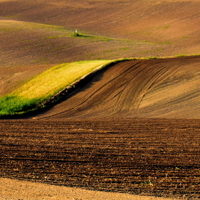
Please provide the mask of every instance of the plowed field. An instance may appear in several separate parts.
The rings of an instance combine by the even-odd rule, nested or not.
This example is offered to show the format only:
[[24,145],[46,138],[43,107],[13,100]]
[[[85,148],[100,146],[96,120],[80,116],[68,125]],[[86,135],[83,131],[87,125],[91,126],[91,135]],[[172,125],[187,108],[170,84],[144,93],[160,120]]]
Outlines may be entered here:
[[73,95],[65,101],[39,116],[41,118],[62,118],[75,119],[80,118],[84,119],[121,118],[133,117],[148,118],[167,118],[200,119],[200,90],[200,56],[194,57],[185,57],[166,59],[135,60],[118,63],[113,65],[97,74],[85,83],[81,85],[80,89],[73,93]]
[[129,119],[125,120],[78,121],[54,120],[43,121],[33,120],[14,120],[0,121],[0,145],[1,149],[0,164],[0,176],[21,179],[32,180],[54,184],[87,188],[98,190],[114,191],[138,194],[187,197],[192,198],[200,198],[200,151],[199,147],[200,141],[200,120],[194,120]]
[[[113,3],[107,0],[41,0],[37,1],[33,0],[0,0],[0,47],[1,51],[0,58],[0,80],[2,87],[0,90],[0,95],[10,91],[17,85],[22,84],[33,76],[50,67],[61,63],[80,60],[103,59],[115,59],[123,57],[137,57],[160,56],[166,56],[199,54],[200,46],[199,38],[200,28],[199,24],[200,20],[199,10],[200,4],[199,0],[191,0],[187,1],[183,0],[117,0]],[[72,37],[75,29],[88,35],[93,35],[96,37]]]
[[[0,120],[0,177],[27,180],[52,184],[107,191],[147,195],[177,197],[185,197],[189,199],[200,199],[200,66],[200,57],[196,56],[165,59],[135,60],[118,63],[96,74],[79,86],[71,93],[63,97],[63,101],[33,119],[19,120]],[[170,56],[199,54],[200,46],[200,27],[199,0],[115,0],[115,3],[107,0],[27,0],[0,0],[0,96],[8,93],[51,66],[70,61],[98,59],[115,59],[127,57]],[[81,36],[75,37],[73,32],[77,29]]]

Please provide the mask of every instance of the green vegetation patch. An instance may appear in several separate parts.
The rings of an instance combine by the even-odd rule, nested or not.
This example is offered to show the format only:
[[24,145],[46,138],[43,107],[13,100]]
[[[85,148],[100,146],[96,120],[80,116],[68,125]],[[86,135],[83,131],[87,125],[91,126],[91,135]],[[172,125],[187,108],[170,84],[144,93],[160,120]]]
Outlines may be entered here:
[[55,66],[45,71],[23,85],[19,88],[12,92],[6,96],[0,98],[0,116],[18,115],[27,113],[31,111],[37,110],[45,106],[45,102],[57,95],[62,91],[69,88],[73,87],[75,83],[79,82],[80,80],[84,78],[88,75],[101,69],[107,65],[115,61],[112,60],[94,60],[92,61],[82,61],[70,63],[67,63]]
[[37,104],[38,100],[36,99],[26,99],[21,97],[15,96],[5,96],[0,98],[0,116],[5,115],[12,115],[16,113],[21,114],[28,110],[32,110]]

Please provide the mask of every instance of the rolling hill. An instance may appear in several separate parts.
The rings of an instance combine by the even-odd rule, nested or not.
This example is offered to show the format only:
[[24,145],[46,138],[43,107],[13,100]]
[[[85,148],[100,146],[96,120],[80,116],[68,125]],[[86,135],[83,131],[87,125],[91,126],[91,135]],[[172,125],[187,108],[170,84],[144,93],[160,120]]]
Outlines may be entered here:
[[[113,3],[106,0],[65,1],[45,0],[36,1],[32,0],[21,0],[17,1],[11,0],[0,0],[0,47],[1,51],[0,58],[0,72],[1,82],[0,95],[6,94],[49,67],[62,63],[67,62],[83,60],[108,59],[117,59],[123,57],[171,56],[186,54],[198,54],[200,49],[199,42],[199,6],[200,2],[196,0],[185,1],[181,0],[152,0],[148,1],[144,0],[117,0]],[[76,29],[88,37],[73,37],[73,33]]]
[[[0,98],[1,107],[0,112],[2,116],[13,116],[40,110],[49,109],[37,117],[52,118],[78,119],[91,118],[95,119],[116,118],[170,118],[199,119],[200,115],[198,111],[200,107],[200,71],[199,67],[200,63],[200,56],[189,56],[187,57],[161,58],[138,59],[106,60],[87,61],[68,63],[60,65],[50,68],[10,93],[4,97]],[[61,101],[59,105],[54,105]]]
[[46,113],[45,113],[40,117],[67,118],[71,119],[82,118],[92,118],[96,119],[111,118],[180,118],[200,119],[200,115],[198,111],[200,108],[200,67],[200,56],[194,56],[192,57],[186,57],[159,59],[150,59],[126,61],[113,65],[108,69],[98,74],[79,91],[67,100],[51,109]]
[[60,65],[57,65],[47,70],[40,74],[10,93],[0,98],[0,117],[12,116],[16,116],[25,114],[34,111],[40,110],[46,107],[46,104],[49,104],[49,102],[53,101],[57,102],[56,98],[57,99],[69,90],[71,90],[83,79],[98,71],[116,61],[108,60],[97,60],[93,61],[82,61],[69,63],[65,63]]
[[[1,148],[0,157],[0,193],[0,199],[22,187],[21,182],[14,179],[38,182],[73,187],[73,194],[80,193],[78,187],[87,189],[127,193],[118,198],[136,198],[133,194],[179,198],[200,199],[200,155],[199,151],[200,139],[199,135],[200,131],[200,27],[199,0],[81,0],[0,0],[0,119],[0,144]],[[27,197],[34,187],[25,182],[26,187],[29,191],[15,195],[17,199]],[[38,193],[40,199],[56,198],[57,193],[50,194]],[[48,191],[48,185],[40,185],[36,182],[35,186],[43,188]],[[115,198],[116,194],[109,193],[111,198]],[[12,118],[24,118],[9,120],[5,117]],[[62,187],[57,187],[57,191]]]

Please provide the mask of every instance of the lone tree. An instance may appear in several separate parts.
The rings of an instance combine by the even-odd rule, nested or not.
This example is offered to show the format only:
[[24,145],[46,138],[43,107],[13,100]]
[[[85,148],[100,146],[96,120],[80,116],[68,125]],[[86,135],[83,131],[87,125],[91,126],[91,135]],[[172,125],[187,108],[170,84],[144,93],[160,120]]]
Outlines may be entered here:
[[78,33],[78,32],[77,28],[76,30],[75,28],[74,35],[76,37],[82,36]]

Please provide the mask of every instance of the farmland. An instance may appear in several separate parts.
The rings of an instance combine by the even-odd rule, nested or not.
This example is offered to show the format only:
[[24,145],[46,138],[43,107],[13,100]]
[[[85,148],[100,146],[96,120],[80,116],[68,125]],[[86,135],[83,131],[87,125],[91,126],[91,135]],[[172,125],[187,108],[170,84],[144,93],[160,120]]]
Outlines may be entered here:
[[0,98],[0,102],[1,106],[0,111],[0,116],[7,116],[18,115],[22,114],[39,109],[45,106],[44,103],[64,90],[69,89],[82,79],[92,73],[98,70],[115,61],[103,60],[94,61],[85,61],[72,63],[68,63],[56,66],[53,67],[37,76],[25,84],[15,90],[9,94]]
[[[89,77],[84,79],[70,91],[66,90],[61,95],[61,100],[58,105],[51,102],[49,107],[41,112],[26,116],[33,119],[9,120],[0,120],[1,141],[0,176],[4,178],[11,178],[86,189],[142,195],[167,197],[196,199],[200,198],[199,189],[200,182],[199,177],[199,137],[200,129],[199,112],[195,112],[199,109],[199,56],[190,56],[186,57],[180,57],[156,59],[138,59],[126,60],[111,64],[104,68],[102,64],[108,64],[112,61],[91,61],[91,68],[89,68],[88,61],[57,66],[50,69],[30,81],[15,91],[21,91],[34,96],[40,88],[41,80],[47,81],[49,73],[54,77],[62,75],[64,80],[62,89],[65,85],[67,80],[62,72],[66,69],[78,70],[87,64],[86,70],[101,69]],[[27,93],[29,86],[36,89]],[[61,70],[60,73],[51,73],[56,70]],[[47,85],[51,88],[51,84]]]
[[116,0],[112,1],[102,0],[0,0],[0,139],[0,200],[125,200],[152,200],[157,199],[162,200],[166,198],[195,200],[200,198],[200,66],[200,16],[199,12],[200,0]]
[[1,177],[23,179],[53,184],[85,188],[90,189],[147,195],[181,197],[200,198],[199,187],[200,183],[199,148],[200,137],[199,136],[200,124],[199,120],[194,120],[130,119],[126,120],[71,121],[61,120],[39,121],[35,120],[5,121],[0,121],[1,141],[1,146],[0,173]]
[[114,119],[139,118],[164,118],[175,119],[179,118],[186,119],[200,119],[200,113],[196,111],[200,109],[200,90],[199,86],[200,82],[199,70],[200,58],[199,56],[189,56],[187,57],[180,57],[156,59],[139,59],[120,62],[113,65],[98,73],[85,83],[78,90],[74,92],[72,96],[68,96],[59,104],[53,107],[40,115],[34,116],[40,119],[58,118],[73,119],[101,119],[110,118]]

